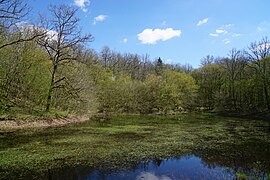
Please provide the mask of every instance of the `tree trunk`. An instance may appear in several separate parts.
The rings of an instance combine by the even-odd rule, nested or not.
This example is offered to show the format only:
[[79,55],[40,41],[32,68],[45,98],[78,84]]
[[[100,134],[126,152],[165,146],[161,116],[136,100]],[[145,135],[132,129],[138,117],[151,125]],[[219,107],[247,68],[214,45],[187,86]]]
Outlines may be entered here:
[[266,100],[267,110],[270,111],[270,106],[269,97],[268,90],[267,87],[268,89],[267,84],[264,79],[264,91]]
[[52,94],[52,87],[50,87],[48,94],[46,106],[46,112],[49,112],[51,104]]
[[55,81],[54,80],[55,78],[55,74],[57,70],[57,65],[54,65],[51,78],[51,81],[48,93],[46,107],[46,112],[49,112],[50,110],[51,103],[52,99],[52,94],[54,86]]

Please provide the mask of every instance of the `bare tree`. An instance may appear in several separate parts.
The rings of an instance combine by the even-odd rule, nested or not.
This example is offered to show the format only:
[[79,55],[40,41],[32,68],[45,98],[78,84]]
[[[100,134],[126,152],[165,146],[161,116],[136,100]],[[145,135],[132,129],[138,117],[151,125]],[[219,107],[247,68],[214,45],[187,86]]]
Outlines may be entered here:
[[[30,9],[28,5],[22,0],[0,0],[0,35],[4,35],[6,36],[1,36],[0,49],[4,48],[4,47],[8,46],[22,42],[31,41],[44,35],[44,33],[40,33],[33,25],[24,25],[20,22],[23,22],[30,11]],[[27,28],[22,28],[22,27],[26,27]]]
[[205,65],[214,63],[215,58],[213,57],[215,56],[209,55],[206,56],[201,59],[201,65],[204,66]]
[[270,39],[269,41],[268,37],[264,37],[261,41],[252,43],[251,44],[249,47],[249,52],[246,53],[249,61],[250,61],[250,67],[255,69],[258,74],[262,80],[263,84],[263,88],[266,102],[267,108],[269,111],[270,109],[269,88],[270,86],[269,72],[270,66]]
[[183,65],[180,65],[180,69],[184,71],[186,74],[191,73],[194,68],[193,68],[191,64],[187,63]]
[[65,76],[61,77],[62,76],[57,75],[59,66],[69,62],[77,59],[76,54],[77,49],[79,48],[81,44],[92,41],[94,37],[90,34],[86,35],[82,35],[81,31],[78,27],[79,23],[79,19],[76,16],[77,9],[69,6],[63,5],[57,6],[50,6],[49,10],[53,18],[46,20],[41,23],[48,25],[42,28],[47,30],[47,36],[43,38],[38,40],[39,45],[45,48],[49,56],[52,63],[51,78],[48,94],[47,98],[46,111],[50,110],[51,103],[54,89],[63,87],[68,84]]
[[23,17],[27,15],[29,11],[29,9],[26,3],[22,3],[24,2],[21,0],[0,0],[0,32],[2,33],[5,29],[10,27],[16,23],[16,22],[20,21]]
[[111,60],[111,55],[112,53],[109,47],[107,46],[103,47],[103,48],[101,52],[101,56],[102,62],[103,64],[101,65],[105,68],[107,68],[110,60]]
[[[237,91],[241,91],[241,87],[237,88],[236,85],[237,81],[238,81],[242,78],[243,78],[244,69],[247,63],[245,58],[244,57],[244,52],[236,49],[231,49],[228,54],[228,58],[224,58],[220,59],[218,63],[221,64],[225,71],[224,72],[225,83],[227,84],[228,92],[229,99],[232,104],[233,105],[229,108],[233,108],[235,111],[237,108]],[[241,100],[242,99],[238,97],[238,99],[240,99]]]

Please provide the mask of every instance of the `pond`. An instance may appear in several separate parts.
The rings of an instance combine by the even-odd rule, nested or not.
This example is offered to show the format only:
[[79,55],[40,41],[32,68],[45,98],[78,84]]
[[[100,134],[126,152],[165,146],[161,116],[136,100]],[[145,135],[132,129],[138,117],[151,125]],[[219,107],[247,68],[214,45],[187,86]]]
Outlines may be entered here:
[[[263,165],[258,162],[257,166],[250,168],[249,164],[244,167],[236,166],[229,167],[220,165],[214,162],[209,163],[205,161],[201,158],[194,155],[184,155],[180,157],[163,160],[158,159],[146,162],[141,162],[132,169],[118,170],[119,171],[111,170],[101,170],[97,169],[93,170],[81,167],[76,168],[53,171],[48,172],[48,179],[77,179],[79,180],[88,179],[121,180],[131,179],[132,180],[171,180],[182,179],[195,180],[199,179],[206,180],[221,179],[219,180],[236,179],[270,179],[269,173],[264,172],[260,169]],[[237,165],[239,162],[236,162]]]
[[208,115],[166,116],[118,116],[107,122],[91,121],[76,125],[33,131],[5,132],[0,135],[0,179],[60,179],[76,179],[80,180],[87,179],[103,179],[107,180],[130,179],[146,180],[193,179],[270,179],[270,137],[268,121],[254,120],[215,116]]

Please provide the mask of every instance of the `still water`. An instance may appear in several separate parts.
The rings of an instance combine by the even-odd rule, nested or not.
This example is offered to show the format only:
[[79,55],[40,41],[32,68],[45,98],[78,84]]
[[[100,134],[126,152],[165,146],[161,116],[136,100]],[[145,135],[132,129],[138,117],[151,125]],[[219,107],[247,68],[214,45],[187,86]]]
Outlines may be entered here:
[[113,180],[122,179],[150,180],[159,180],[182,179],[230,179],[234,177],[233,173],[225,168],[217,166],[215,167],[209,167],[199,158],[193,155],[185,156],[178,159],[172,159],[161,161],[155,160],[157,161],[152,161],[148,163],[141,163],[136,169],[129,171],[123,171],[108,173],[99,171],[95,171],[87,175],[79,177],[79,179],[109,179]]
[[54,172],[50,172],[49,179],[78,179],[82,180],[87,179],[91,180],[93,179],[116,180],[129,180],[127,179],[136,180],[174,180],[178,179],[189,180],[195,180],[199,179],[206,180],[221,179],[219,180],[236,179],[269,179],[269,173],[264,172],[256,168],[240,167],[235,168],[217,165],[216,163],[207,163],[201,158],[194,155],[185,155],[178,158],[174,158],[163,160],[154,160],[146,162],[142,162],[138,164],[131,169],[127,170],[109,171],[111,170],[91,170],[84,168],[78,168]]

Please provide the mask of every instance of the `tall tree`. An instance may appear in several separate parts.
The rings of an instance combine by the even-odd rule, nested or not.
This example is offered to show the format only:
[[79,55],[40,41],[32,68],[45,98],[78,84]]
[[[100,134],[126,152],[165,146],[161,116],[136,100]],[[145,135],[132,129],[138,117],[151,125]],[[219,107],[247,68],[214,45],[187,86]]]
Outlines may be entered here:
[[108,67],[108,64],[111,58],[111,53],[112,55],[110,48],[107,46],[103,47],[103,48],[101,52],[101,58],[103,67],[106,68]]
[[163,62],[161,58],[159,57],[156,62],[155,66],[155,70],[157,75],[161,75],[162,73],[163,66]]
[[270,58],[269,60],[270,54],[270,40],[267,38],[269,37],[264,37],[261,41],[252,43],[251,44],[249,47],[249,51],[247,54],[248,58],[250,62],[250,67],[256,70],[257,73],[261,79],[261,80],[263,84],[263,92],[265,99],[266,105],[268,110],[270,110],[270,93],[269,95],[270,88],[269,90],[270,84],[269,72],[270,66]]
[[22,108],[30,110],[33,108],[37,109],[44,105],[44,101],[47,93],[49,79],[48,64],[49,60],[46,52],[41,49],[37,47],[35,42],[31,41],[17,44],[10,45],[5,48],[1,49],[0,54],[0,105],[9,106],[16,106]]
[[66,77],[58,74],[58,67],[73,60],[76,60],[76,51],[80,45],[86,42],[89,42],[93,40],[92,34],[82,35],[81,30],[77,27],[79,27],[79,20],[76,16],[77,9],[66,5],[60,5],[58,6],[50,6],[49,10],[51,14],[51,19],[47,20],[43,20],[43,24],[47,25],[43,29],[47,31],[47,36],[43,38],[38,40],[38,44],[45,48],[49,56],[52,63],[51,76],[51,80],[47,98],[46,111],[49,111],[50,109],[54,89],[59,88],[64,86],[63,82],[67,81]]
[[204,65],[212,64],[213,63],[215,59],[214,56],[210,55],[208,55],[204,57],[201,59],[201,65],[205,66]]
[[200,68],[193,71],[192,74],[193,77],[196,81],[197,85],[199,85],[198,96],[197,101],[198,105],[209,110],[211,110],[215,108],[215,104],[217,101],[217,95],[220,94],[222,83],[223,85],[222,78],[222,68],[217,64],[206,64]]
[[224,68],[224,83],[225,87],[224,88],[226,92],[225,91],[226,98],[228,95],[228,100],[229,102],[227,104],[230,108],[234,110],[238,109],[240,104],[241,104],[241,97],[242,86],[238,87],[238,85],[243,78],[244,74],[244,69],[247,63],[242,51],[234,49],[233,49],[229,51],[228,58],[224,58],[220,60],[223,68]]

